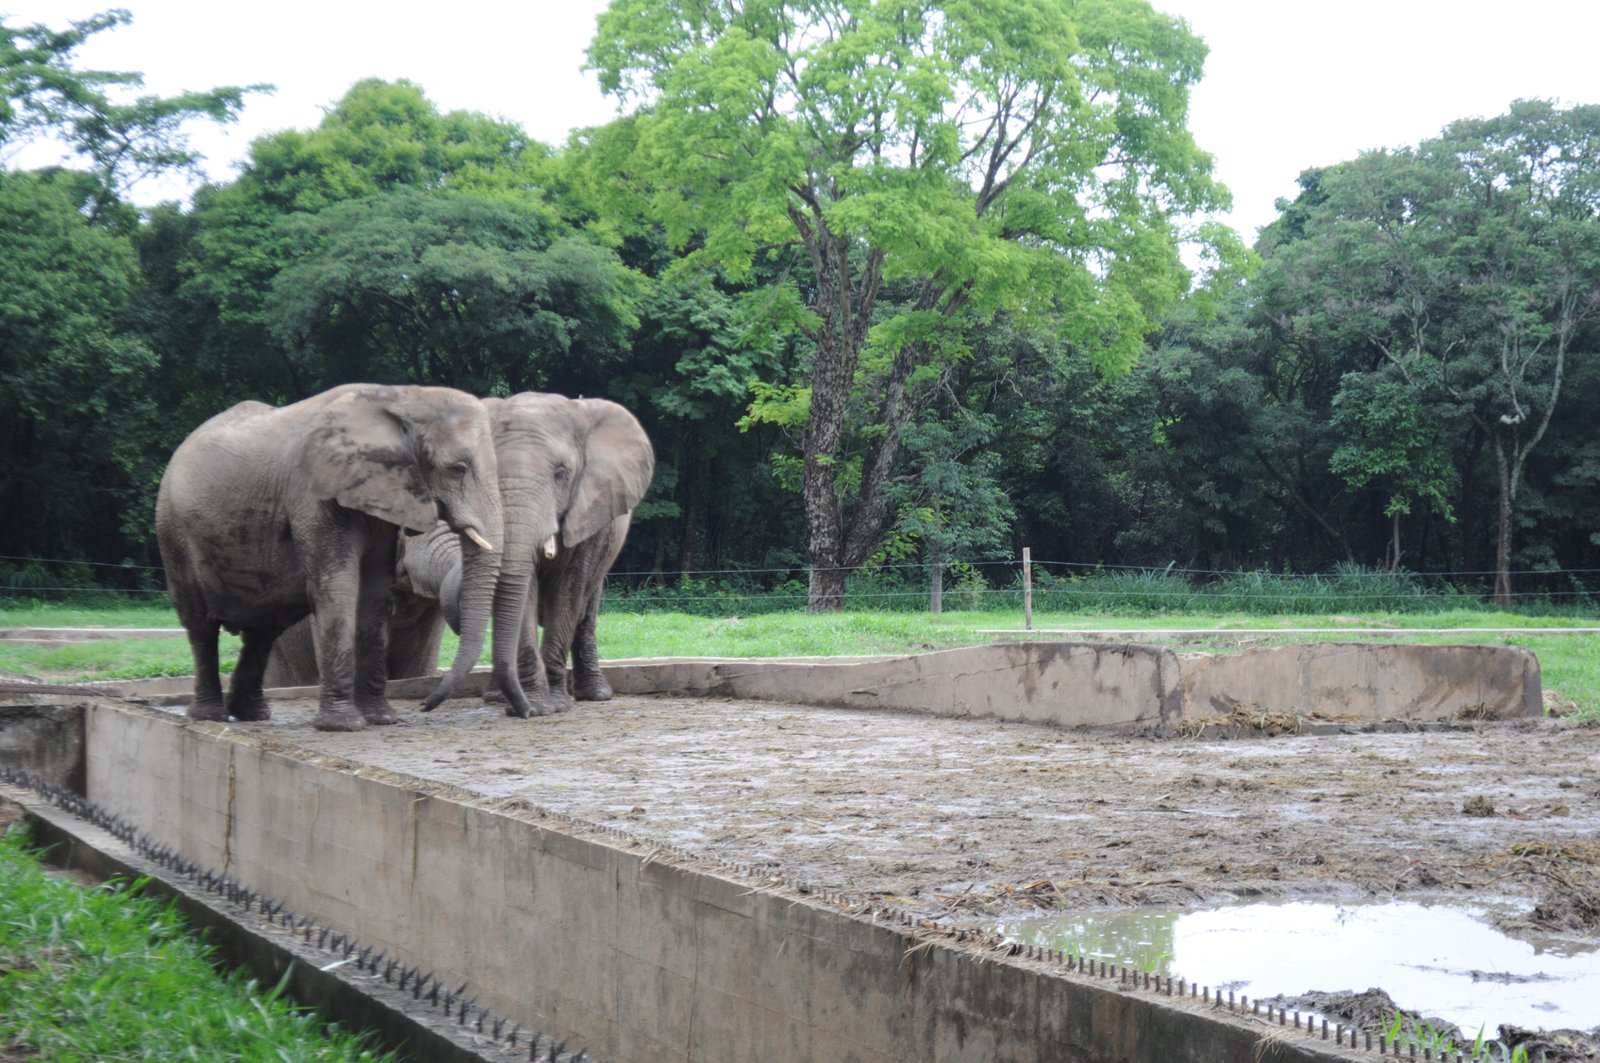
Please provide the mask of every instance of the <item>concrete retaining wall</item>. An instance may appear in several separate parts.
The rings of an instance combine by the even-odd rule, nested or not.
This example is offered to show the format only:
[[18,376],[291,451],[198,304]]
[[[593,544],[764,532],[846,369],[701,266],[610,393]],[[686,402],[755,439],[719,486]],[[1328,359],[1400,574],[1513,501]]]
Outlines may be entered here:
[[1019,641],[897,657],[785,660],[710,658],[646,659],[608,663],[604,671],[617,692],[748,698],[854,708],[880,708],[1083,727],[1122,729],[1169,729],[1183,722],[1227,715],[1238,705],[1271,713],[1365,721],[1522,717],[1542,714],[1540,675],[1535,655],[1520,647],[1318,643],[1248,650],[1229,654],[1177,654],[1168,648],[1149,645]]
[[489,1009],[542,1029],[581,1038],[595,1057],[619,1062],[771,1060],[798,1063],[1013,1060],[1064,1063],[1178,1063],[1249,1058],[1264,1040],[1268,1059],[1289,1061],[1366,1058],[1299,1035],[1283,1039],[1265,1021],[1065,972],[1058,964],[1014,958],[882,918],[848,913],[785,884],[752,880],[727,867],[705,867],[595,835],[524,809],[493,808],[423,781],[322,762],[242,730],[106,703],[89,714],[88,797],[188,855],[372,945],[439,973],[446,982],[468,981]]
[[1541,675],[1536,656],[1524,648],[1497,646],[1389,644],[1385,645],[1320,643],[1245,650],[1229,654],[1188,655],[1183,658],[1181,687],[1185,718],[1196,719],[1233,712],[1235,705],[1275,713],[1351,717],[1366,720],[1506,719],[1539,716],[1543,712]]
[[1155,726],[1176,718],[1181,709],[1177,696],[1180,666],[1177,656],[1167,648],[1131,644],[1115,646],[1054,642],[1013,642],[894,657],[782,660],[708,658],[625,661],[606,665],[607,679],[619,693],[679,692],[693,696],[736,697],[854,708],[877,708],[1066,725],[1123,728]]
[[49,784],[80,793],[84,791],[85,724],[86,702],[70,702],[35,704],[0,704],[0,767],[29,772]]
[[[617,693],[747,698],[820,706],[870,708],[1119,730],[1175,731],[1186,721],[1202,721],[1231,714],[1235,707],[1269,713],[1361,722],[1534,718],[1543,712],[1539,664],[1532,651],[1510,646],[1314,643],[1211,654],[1178,654],[1168,647],[1137,644],[1015,641],[912,655],[820,658],[663,658],[606,662],[604,672]],[[193,684],[187,677],[105,684],[108,693],[148,697],[187,696]],[[390,697],[422,698],[435,689],[436,677],[391,681]],[[477,669],[459,684],[456,696],[478,696],[488,683],[488,669]],[[275,697],[315,697],[315,687],[274,690]]]

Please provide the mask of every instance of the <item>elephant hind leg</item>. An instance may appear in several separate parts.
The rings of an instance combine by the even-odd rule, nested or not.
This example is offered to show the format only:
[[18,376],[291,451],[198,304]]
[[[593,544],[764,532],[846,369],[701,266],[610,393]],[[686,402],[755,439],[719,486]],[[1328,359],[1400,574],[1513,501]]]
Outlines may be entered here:
[[614,696],[614,692],[600,668],[596,634],[599,599],[597,595],[576,628],[572,651],[572,667],[573,695],[578,701],[608,701]]
[[282,628],[252,628],[241,631],[242,647],[231,681],[226,705],[227,715],[241,721],[264,721],[270,719],[270,707],[263,693],[263,681],[271,649]]
[[228,714],[222,691],[218,650],[220,625],[211,621],[200,621],[184,618],[195,668],[193,699],[187,711],[189,718],[199,720],[226,721]]

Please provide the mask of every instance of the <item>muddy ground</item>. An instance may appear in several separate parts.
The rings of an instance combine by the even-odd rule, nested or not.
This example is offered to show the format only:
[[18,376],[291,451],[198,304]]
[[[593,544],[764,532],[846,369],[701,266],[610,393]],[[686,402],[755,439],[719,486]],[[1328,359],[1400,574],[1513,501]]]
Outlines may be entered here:
[[791,877],[857,898],[891,901],[925,917],[976,927],[1021,910],[1159,904],[1197,905],[1241,898],[1328,899],[1453,895],[1521,898],[1544,928],[1600,938],[1600,727],[1552,720],[1473,724],[1410,732],[1155,739],[981,720],[668,697],[621,697],[556,716],[517,721],[476,700],[453,701],[430,715],[397,701],[402,723],[352,734],[314,732],[310,702],[277,702],[267,728],[272,737],[355,762],[441,781],[493,797],[514,797],[655,841],[738,863],[771,863]]

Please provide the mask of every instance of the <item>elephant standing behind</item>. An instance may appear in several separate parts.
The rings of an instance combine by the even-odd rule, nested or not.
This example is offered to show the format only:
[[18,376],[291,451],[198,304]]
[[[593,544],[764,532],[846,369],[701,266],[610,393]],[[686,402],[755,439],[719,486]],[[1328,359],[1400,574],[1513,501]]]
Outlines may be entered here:
[[[394,591],[397,540],[401,529],[430,530],[438,519],[471,541],[461,551],[463,635],[459,654],[436,694],[445,697],[480,655],[501,565],[490,540],[504,533],[490,416],[478,399],[446,388],[345,385],[283,408],[244,402],[204,422],[177,448],[162,478],[157,500],[157,531],[172,600],[189,637],[196,668],[192,719],[268,719],[262,683],[269,652],[281,631],[309,616],[315,625],[320,695],[316,727],[343,731],[396,720],[384,695],[386,644]],[[240,633],[244,641],[226,701],[222,697],[217,641],[222,626]]]
[[[505,515],[505,553],[494,606],[494,683],[507,695],[509,715],[545,714],[571,707],[565,679],[567,656],[573,658],[573,693],[582,700],[604,700],[612,695],[599,669],[595,630],[605,577],[625,541],[633,509],[643,497],[653,474],[653,448],[638,421],[620,404],[600,399],[573,399],[546,393],[523,393],[507,399],[484,399],[492,419]],[[407,541],[400,562],[402,591],[391,631],[390,671],[393,676],[430,675],[437,666],[438,640],[447,619],[454,628],[460,595],[460,553],[454,539],[438,528]],[[274,654],[273,674],[284,686],[315,682],[315,659],[307,629],[286,634]],[[548,544],[543,517],[548,513],[558,521],[556,544]],[[411,648],[408,658],[395,653],[403,644]],[[543,647],[537,642],[537,626],[544,627]]]

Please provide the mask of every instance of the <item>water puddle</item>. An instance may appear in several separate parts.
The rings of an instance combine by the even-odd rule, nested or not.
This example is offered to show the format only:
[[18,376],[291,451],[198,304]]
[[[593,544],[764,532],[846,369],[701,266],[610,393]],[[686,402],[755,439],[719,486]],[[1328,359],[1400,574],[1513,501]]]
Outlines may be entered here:
[[1600,943],[1586,947],[1567,943],[1539,945],[1503,934],[1485,919],[1489,914],[1515,909],[1406,902],[1351,904],[1303,903],[1241,905],[1189,912],[1139,911],[1016,920],[997,928],[1010,939],[1232,991],[1254,999],[1316,991],[1383,989],[1403,1008],[1455,1022],[1470,1038],[1482,1027],[1492,1036],[1502,1022],[1531,1028],[1588,1030],[1600,1024]]

